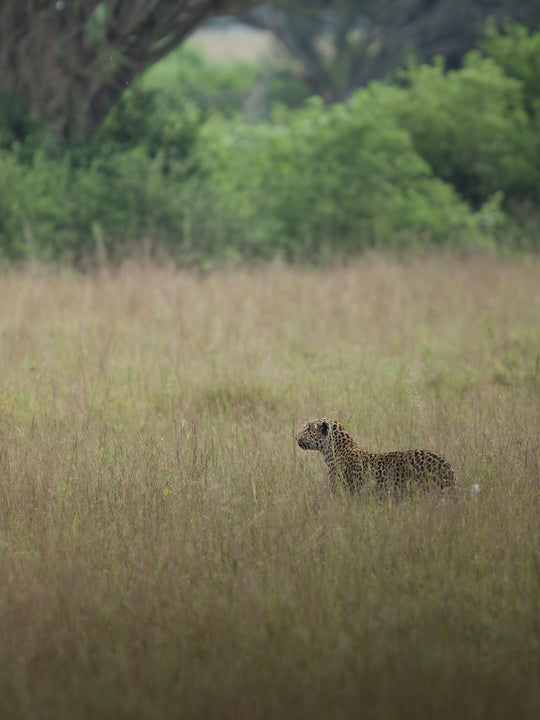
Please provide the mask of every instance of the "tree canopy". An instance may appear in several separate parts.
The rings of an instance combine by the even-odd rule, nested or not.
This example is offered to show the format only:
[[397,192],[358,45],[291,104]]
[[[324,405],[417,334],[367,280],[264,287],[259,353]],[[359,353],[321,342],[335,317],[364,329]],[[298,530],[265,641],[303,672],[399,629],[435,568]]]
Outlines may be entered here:
[[462,57],[481,37],[487,16],[498,18],[510,17],[533,29],[540,23],[540,9],[537,0],[491,0],[484,2],[457,0],[285,0],[262,4],[256,0],[1,0],[0,5],[0,89],[18,100],[26,110],[47,121],[59,139],[87,139],[93,135],[125,89],[137,75],[178,46],[202,24],[217,16],[236,15],[249,24],[271,30],[296,61],[295,75],[306,83],[309,94],[316,94],[331,102],[348,97],[353,90],[371,79],[381,77],[402,61],[407,51],[411,50],[423,61],[437,55],[445,55],[447,67],[456,67]]
[[20,99],[30,111],[51,121],[57,136],[88,138],[99,127],[107,113],[126,87],[138,74],[179,45],[204,22],[213,17],[239,12],[253,4],[253,0],[2,0],[0,8],[0,83],[3,89]]
[[291,75],[304,81],[310,94],[316,94],[331,102],[344,100],[356,89],[371,80],[383,77],[412,54],[420,61],[428,61],[439,55],[444,56],[446,67],[452,69],[460,66],[462,58],[483,36],[487,18],[499,23],[511,19],[534,31],[540,24],[540,6],[537,0],[490,0],[483,2],[464,0],[337,0],[330,2],[323,0],[304,0],[304,2],[279,2],[259,4],[241,15],[241,20],[248,25],[272,32],[296,63]]

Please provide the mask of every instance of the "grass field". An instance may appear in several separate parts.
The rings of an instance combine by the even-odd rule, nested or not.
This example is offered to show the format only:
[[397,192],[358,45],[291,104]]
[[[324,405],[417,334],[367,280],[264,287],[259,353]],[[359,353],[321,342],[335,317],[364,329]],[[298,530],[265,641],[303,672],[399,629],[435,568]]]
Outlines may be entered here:
[[[65,270],[5,271],[0,277],[0,713],[4,718],[411,718],[540,718],[540,417],[540,259],[419,259],[402,262],[375,257],[328,271],[274,267],[199,275],[141,264],[84,276]],[[322,456],[297,449],[293,435],[306,419],[336,415],[366,449],[377,451],[416,447],[440,451],[454,464],[461,488],[457,504],[429,497],[396,504],[360,503],[343,494],[329,498]],[[469,493],[475,482],[482,488],[476,500]]]

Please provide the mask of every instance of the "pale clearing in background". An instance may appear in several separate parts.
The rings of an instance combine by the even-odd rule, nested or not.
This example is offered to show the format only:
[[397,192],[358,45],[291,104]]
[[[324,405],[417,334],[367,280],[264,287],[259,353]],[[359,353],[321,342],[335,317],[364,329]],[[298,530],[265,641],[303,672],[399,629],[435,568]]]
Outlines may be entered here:
[[202,28],[192,35],[188,42],[189,44],[199,48],[203,51],[206,58],[215,61],[254,61],[260,58],[267,58],[271,56],[272,52],[276,52],[276,42],[271,32],[234,24],[215,27],[211,26]]

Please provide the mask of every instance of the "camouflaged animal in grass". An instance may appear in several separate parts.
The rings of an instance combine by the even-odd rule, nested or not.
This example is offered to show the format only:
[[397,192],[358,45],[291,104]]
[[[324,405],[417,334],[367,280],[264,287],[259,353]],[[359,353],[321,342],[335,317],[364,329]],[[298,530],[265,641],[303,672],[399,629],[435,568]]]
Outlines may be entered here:
[[455,490],[455,474],[450,464],[442,457],[432,452],[421,450],[396,451],[382,454],[371,453],[361,449],[339,421],[334,419],[321,418],[307,423],[297,437],[298,446],[305,450],[316,450],[322,453],[328,469],[331,489],[334,494],[339,483],[343,483],[350,491],[374,488],[379,495],[388,493],[403,492],[413,487],[418,487],[422,489],[437,488],[448,490]]

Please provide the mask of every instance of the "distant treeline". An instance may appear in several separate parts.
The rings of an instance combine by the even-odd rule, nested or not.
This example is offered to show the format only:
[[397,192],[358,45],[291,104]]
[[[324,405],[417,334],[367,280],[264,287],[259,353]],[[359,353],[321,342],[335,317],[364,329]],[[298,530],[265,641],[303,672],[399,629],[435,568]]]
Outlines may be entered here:
[[299,107],[287,106],[276,91],[272,97],[272,121],[253,123],[242,121],[240,99],[254,83],[258,70],[255,65],[216,66],[185,47],[146,74],[126,92],[95,137],[85,145],[69,146],[56,142],[8,96],[0,102],[0,252],[5,260],[33,257],[73,260],[130,252],[143,243],[187,264],[210,265],[262,258],[317,259],[346,255],[373,247],[403,249],[434,245],[470,249],[494,246],[538,248],[540,232],[540,32],[530,35],[526,29],[512,24],[502,33],[491,27],[480,47],[467,55],[462,69],[445,72],[444,61],[411,66],[356,92],[348,102],[329,106],[314,97]]

